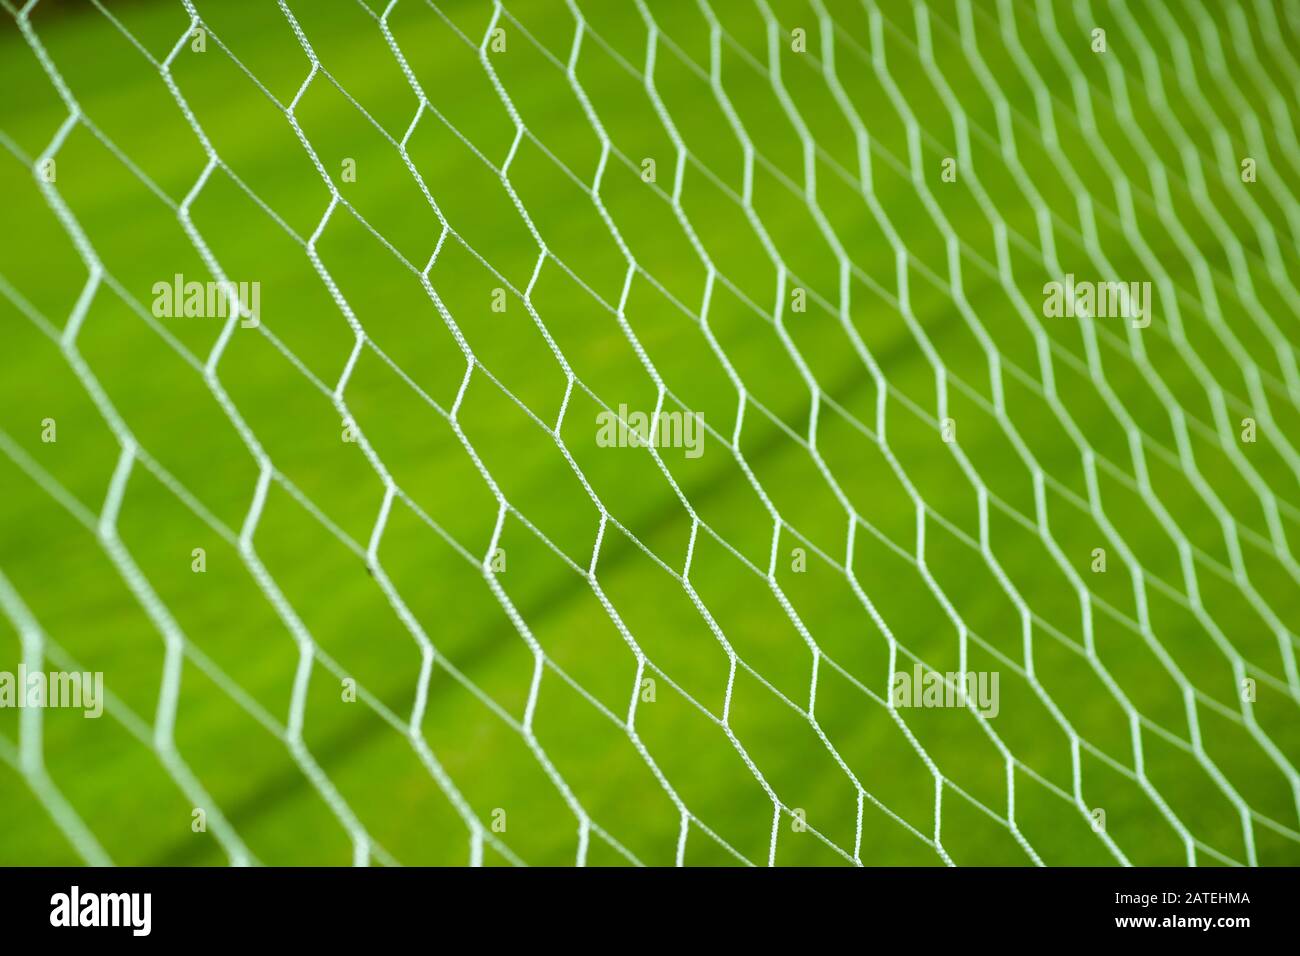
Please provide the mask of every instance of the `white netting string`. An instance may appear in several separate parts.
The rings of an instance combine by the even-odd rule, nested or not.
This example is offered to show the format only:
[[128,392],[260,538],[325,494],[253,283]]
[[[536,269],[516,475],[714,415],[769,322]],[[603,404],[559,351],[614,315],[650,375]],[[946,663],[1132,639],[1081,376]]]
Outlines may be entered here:
[[[1037,124],[1012,108],[982,55],[977,19],[1019,50],[1012,4],[1001,3],[996,15],[959,0],[957,31],[916,3],[916,45],[867,0],[868,37],[854,37],[814,0],[822,48],[808,53],[856,138],[859,168],[849,172],[819,146],[782,78],[779,49],[790,28],[759,0],[768,48],[764,64],[732,36],[707,1],[699,4],[709,28],[710,63],[697,64],[661,30],[648,6],[637,0],[648,42],[641,68],[625,61],[568,0],[575,27],[569,60],[560,62],[499,2],[479,43],[428,3],[477,55],[516,133],[499,167],[477,150],[425,94],[388,22],[397,0],[380,9],[357,0],[391,49],[419,105],[400,139],[375,120],[331,73],[285,0],[278,3],[307,60],[307,74],[292,101],[281,104],[187,0],[191,25],[160,62],[97,0],[93,5],[152,62],[208,158],[201,175],[178,201],[159,187],[85,115],[31,22],[35,0],[18,9],[4,2],[69,112],[42,155],[30,157],[6,136],[5,149],[30,168],[57,154],[74,127],[86,128],[171,210],[215,279],[228,278],[189,211],[212,175],[225,174],[299,244],[355,336],[351,355],[337,383],[321,382],[264,321],[257,329],[349,421],[346,385],[360,355],[369,349],[447,422],[498,504],[497,521],[486,550],[454,539],[401,488],[360,427],[357,442],[385,490],[368,542],[348,536],[275,465],[221,382],[221,360],[240,319],[237,301],[211,353],[194,356],[113,276],[55,185],[37,180],[89,273],[76,307],[61,326],[42,315],[2,276],[0,293],[59,346],[122,448],[103,509],[91,514],[8,435],[0,431],[0,449],[94,535],[164,639],[167,652],[157,714],[147,723],[111,697],[107,710],[153,750],[187,798],[209,810],[214,835],[234,863],[254,860],[172,742],[183,658],[199,667],[283,744],[352,840],[355,861],[397,862],[368,833],[302,739],[308,685],[314,666],[347,674],[321,647],[258,556],[254,539],[270,485],[276,483],[368,565],[393,612],[421,650],[421,679],[409,716],[396,715],[362,687],[361,699],[409,742],[469,830],[469,862],[480,863],[485,842],[514,862],[523,862],[476,816],[421,731],[435,662],[519,734],[576,818],[580,864],[593,837],[637,862],[583,807],[532,729],[540,682],[549,670],[626,734],[679,813],[678,863],[693,828],[745,860],[688,807],[637,732],[638,686],[647,671],[671,685],[723,732],[773,804],[767,863],[775,860],[781,818],[794,812],[770,784],[729,723],[732,684],[741,669],[806,720],[858,794],[854,844],[840,847],[810,823],[808,830],[848,860],[862,863],[863,807],[870,801],[951,864],[941,837],[945,790],[1006,827],[1034,863],[1042,861],[1015,821],[1015,774],[1029,775],[1086,818],[1082,757],[1085,752],[1139,785],[1174,829],[1193,863],[1200,852],[1224,862],[1256,862],[1256,826],[1300,843],[1296,830],[1251,808],[1206,752],[1197,729],[1201,707],[1242,726],[1286,775],[1300,810],[1300,774],[1255,720],[1248,700],[1236,712],[1194,685],[1162,644],[1148,612],[1148,587],[1193,613],[1241,681],[1248,674],[1300,701],[1294,634],[1250,580],[1242,554],[1248,547],[1270,553],[1300,582],[1284,529],[1300,512],[1255,470],[1236,444],[1231,415],[1252,412],[1276,435],[1285,463],[1300,477],[1300,458],[1272,417],[1273,403],[1296,405],[1300,392],[1294,349],[1254,294],[1252,266],[1260,265],[1297,317],[1300,309],[1272,224],[1248,195],[1238,196],[1260,235],[1262,255],[1243,248],[1208,197],[1200,210],[1228,251],[1229,274],[1207,258],[1181,223],[1168,181],[1204,197],[1205,151],[1169,113],[1169,135],[1183,144],[1183,175],[1164,166],[1126,106],[1130,80],[1115,58],[1105,61],[1111,96],[1093,86],[1061,43],[1050,3],[1036,8],[1076,100],[1072,113],[1043,81],[1026,53],[1013,58],[1036,94]],[[697,324],[737,394],[737,419],[730,437],[705,425],[715,445],[731,455],[772,521],[768,567],[758,567],[700,517],[653,445],[644,448],[693,522],[683,565],[670,568],[604,505],[560,434],[574,388],[614,413],[573,370],[531,297],[543,267],[560,267],[616,321],[656,389],[655,415],[677,399],[634,332],[626,311],[634,277],[649,281]],[[1007,806],[990,808],[947,777],[892,703],[826,654],[776,580],[778,548],[786,535],[841,575],[889,642],[890,674],[905,660],[928,665],[896,638],[854,570],[855,540],[865,531],[912,564],[958,636],[963,671],[968,641],[1026,680],[1070,743],[1074,783],[1067,793],[1017,757],[988,720],[967,708],[1006,762]],[[140,464],[230,545],[296,642],[298,663],[287,721],[281,723],[247,695],[185,635],[116,533],[118,512],[135,465]],[[92,299],[110,292],[120,298],[201,376],[258,465],[259,477],[242,528],[228,528],[139,444],[76,347]],[[533,657],[533,675],[522,717],[505,711],[439,652],[384,569],[379,547],[396,498],[481,572],[490,590]],[[634,171],[638,164],[615,145],[577,75],[581,50],[596,41],[639,81],[675,150],[671,188],[646,187],[670,208],[706,273],[699,311],[677,300],[634,256],[599,191],[611,159]],[[1142,335],[1082,323],[1086,362],[1049,335],[1016,283],[1011,248],[1059,275],[1058,237],[1083,250],[1102,274],[1117,274],[1097,240],[1097,218],[1122,229],[1155,280],[1170,323],[1147,330],[1174,347],[1209,395],[1216,421],[1209,425],[1185,410],[1148,357]],[[200,27],[283,114],[322,179],[324,211],[311,236],[298,235],[222,159],[171,71],[194,28]],[[632,651],[637,667],[626,714],[613,713],[548,656],[488,564],[510,515],[582,577]],[[346,214],[369,231],[418,279],[465,357],[464,375],[449,409],[426,394],[367,332],[315,248],[333,216]],[[554,441],[599,513],[599,530],[586,568],[575,562],[506,497],[457,418],[473,378],[490,381]],[[321,80],[332,84],[395,149],[443,228],[428,263],[411,263],[342,195],[294,113],[305,92]],[[995,494],[957,442],[947,446],[977,498],[980,534],[974,539],[926,502],[888,441],[885,414],[891,399],[936,432],[948,414],[951,387],[995,418],[1033,480],[1035,515],[1024,514]],[[720,714],[698,701],[646,654],[599,582],[598,561],[606,527],[614,526],[677,582],[728,656],[730,673]],[[429,276],[448,240],[470,252],[527,311],[565,377],[566,391],[556,422],[544,422],[476,356]],[[447,218],[406,148],[417,123],[437,121],[461,140],[496,175],[538,248],[529,284],[520,290],[478,253]],[[808,648],[813,668],[807,701],[793,701],[740,656],[691,581],[692,555],[699,534],[707,535],[764,582]],[[873,795],[838,752],[815,715],[818,673],[830,666],[873,704],[883,707],[935,780],[933,831],[923,834]],[[550,249],[510,179],[510,166],[525,138],[584,190],[627,266],[619,300],[608,303]],[[502,22],[524,37],[563,73],[600,143],[600,161],[589,183],[562,163],[524,123],[488,54],[490,32]],[[957,233],[927,186],[920,144],[944,142],[918,122],[885,61],[885,30],[917,57],[952,116],[954,151],[997,240],[992,263]],[[824,552],[781,514],[740,449],[746,412],[762,416],[809,456],[843,510],[848,545],[842,558]],[[708,324],[713,291],[721,285],[772,326],[811,397],[806,433],[797,433],[756,399]],[[879,449],[915,507],[915,550],[902,548],[857,512],[818,447],[822,409],[830,409]],[[1123,708],[1132,729],[1135,766],[1120,763],[1079,734],[1034,674],[1034,631],[1079,652]],[[1193,755],[1240,815],[1246,860],[1234,861],[1192,836],[1142,769],[1144,730]],[[687,166],[707,176],[745,214],[778,276],[771,310],[755,303],[713,262],[682,202]],[[983,560],[1019,614],[1023,659],[1014,660],[968,626],[927,565],[926,531],[933,522]],[[789,333],[785,306],[793,286],[807,287],[809,302],[837,320],[876,387],[876,420],[863,423],[823,388]],[[1129,700],[1097,654],[1093,634],[1094,607],[1148,644],[1182,692],[1192,739],[1159,726]],[[1015,586],[992,549],[991,508],[1038,536],[1078,596],[1083,648],[1041,617]],[[683,68],[705,78],[744,154],[740,192],[691,153],[656,85],[657,74]],[[838,291],[831,302],[791,270],[753,202],[756,164],[802,201],[837,260]],[[852,281],[865,285],[900,318],[934,374],[935,410],[931,414],[891,383],[850,317]],[[1048,493],[1093,518],[1131,573],[1137,620],[1106,603],[1074,568],[1050,530]],[[1115,209],[1090,195],[1059,144],[1059,124],[1086,125],[1098,103],[1112,107],[1158,185],[1153,196],[1130,183],[1103,139],[1085,137],[1114,178]],[[770,86],[801,143],[805,179],[795,184],[759,151],[727,94],[723,47]],[[818,169],[830,169],[858,194],[894,249],[897,289],[884,289],[853,257],[819,203]],[[1089,496],[1082,499],[1038,464],[1005,406],[1004,373],[1042,399],[1078,448]],[[943,292],[978,340],[987,360],[993,401],[954,373],[913,312],[908,282],[912,271]],[[1104,508],[1098,470],[1137,493],[1179,549],[1183,581],[1169,582],[1146,570]],[[1285,672],[1282,679],[1243,657],[1200,599],[1200,573],[1235,585],[1277,637]],[[939,276],[907,248],[872,187],[876,159],[908,177],[946,244],[949,274]],[[0,739],[0,756],[20,770],[72,844],[91,863],[108,858],[42,769],[40,711],[28,710],[16,746]],[[1067,364],[1093,382],[1128,437],[1132,472],[1093,449],[1056,389],[1053,361]],[[1148,478],[1148,454],[1181,468],[1223,529],[1230,567],[1190,542]],[[1003,355],[964,293],[963,264],[999,282],[1035,341],[1039,368],[1030,372]],[[871,69],[908,131],[909,156],[893,156],[873,139],[836,66],[845,48]],[[1030,240],[1007,225],[981,183],[971,148],[972,134],[998,150],[1035,212],[1041,235]],[[998,112],[996,136],[967,117],[932,52],[931,32],[955,35]],[[1044,137],[1061,176],[1075,186],[1083,232],[1077,234],[1044,199],[1016,155],[1016,129]],[[1266,534],[1230,510],[1199,470],[1189,434],[1213,440],[1253,490],[1267,521]],[[1170,418],[1178,446],[1171,450],[1139,426],[1109,382],[1103,358],[1134,363]],[[1246,310],[1275,350],[1283,381],[1259,367],[1225,321],[1216,290],[1222,286],[1253,306]],[[1157,213],[1195,268],[1196,295],[1178,287],[1144,239],[1137,207]],[[0,606],[19,631],[30,667],[47,658],[74,666],[0,575]],[[1185,334],[1179,306],[1208,323],[1250,390],[1244,400],[1222,384]],[[1158,58],[1135,22],[1125,30],[1139,44],[1146,95],[1163,96]],[[1198,83],[1185,47],[1174,40],[1179,82]],[[1234,19],[1233,40],[1245,60],[1256,52],[1248,29]],[[1198,2],[1196,28],[1217,42],[1217,28]],[[1280,43],[1271,51],[1293,78],[1300,70]],[[1117,861],[1128,859],[1104,830],[1096,835]],[[1235,101],[1260,125],[1247,97],[1233,85]],[[1075,5],[1079,24],[1094,20],[1085,0]],[[1287,116],[1285,100],[1274,90],[1270,112]],[[1278,197],[1290,217],[1295,207],[1289,191]],[[1182,27],[1158,4],[1177,38]]]

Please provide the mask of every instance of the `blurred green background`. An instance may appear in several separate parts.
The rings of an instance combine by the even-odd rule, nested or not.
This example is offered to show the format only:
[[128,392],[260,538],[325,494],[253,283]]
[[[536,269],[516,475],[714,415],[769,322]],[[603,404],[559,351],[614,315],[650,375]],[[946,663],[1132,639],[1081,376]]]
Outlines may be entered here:
[[[0,671],[39,651],[41,666],[104,672],[108,713],[0,710],[0,864],[349,864],[674,864],[1300,864],[1296,644],[1300,614],[1299,297],[1296,292],[1300,12],[1260,0],[617,3],[195,0],[203,50],[182,2],[1,2],[0,50]],[[215,277],[260,282],[261,326],[151,315],[154,282]],[[999,673],[1000,713],[887,706],[890,675],[923,666]],[[1068,273],[1093,281],[1151,281],[1153,322],[1043,318],[1043,285]],[[596,446],[601,408],[653,411],[663,386],[664,408],[704,414],[704,454]],[[494,543],[506,568],[482,571]]]

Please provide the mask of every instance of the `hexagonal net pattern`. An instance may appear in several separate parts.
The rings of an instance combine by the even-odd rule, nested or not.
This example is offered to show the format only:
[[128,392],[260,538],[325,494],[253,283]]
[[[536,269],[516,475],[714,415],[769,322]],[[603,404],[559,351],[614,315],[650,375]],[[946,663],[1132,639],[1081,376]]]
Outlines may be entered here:
[[[466,860],[687,863],[710,852],[733,862],[1152,862],[1147,832],[1161,830],[1168,862],[1251,864],[1300,861],[1299,567],[1290,545],[1300,527],[1296,265],[1300,16],[1293,5],[1033,0],[664,4],[447,7],[429,0],[267,4],[280,42],[237,34],[220,5],[178,0],[163,15],[94,0],[75,14],[96,41],[120,43],[201,161],[185,181],[154,172],[158,146],[118,136],[70,75],[80,71],[59,4],[3,0],[14,34],[56,105],[57,127],[33,149],[29,127],[0,113],[0,155],[40,202],[23,208],[71,247],[81,270],[69,312],[50,313],[20,267],[0,260],[0,303],[78,383],[116,449],[101,505],[88,504],[13,424],[0,430],[9,469],[103,553],[118,601],[134,604],[163,641],[154,715],[107,689],[106,712],[163,771],[231,864],[279,861],[251,840],[181,733],[191,679],[252,720],[341,829],[356,864],[411,862],[403,841],[337,780],[311,738],[313,688],[355,680],[356,703],[406,750],[460,827],[438,835]],[[197,633],[122,528],[142,481],[199,525],[277,621],[288,698],[283,718],[218,659],[221,633]],[[219,411],[253,477],[237,521],[184,477],[103,380],[115,361],[88,349],[107,302],[178,361]],[[356,676],[274,559],[268,517],[289,506],[363,568],[372,610],[415,649],[397,693]],[[124,180],[183,233],[185,253],[225,299],[211,338],[197,347],[114,262],[122,240],[70,181],[83,142],[104,156],[103,191]],[[461,692],[494,728],[474,750],[486,762],[503,734],[564,809],[556,854],[521,848],[482,798],[440,697]],[[367,483],[363,520],[290,462],[261,423],[281,409],[276,391],[243,394],[245,342],[273,351],[288,387],[316,402]],[[476,536],[439,511],[389,439],[360,379],[383,373],[402,396],[407,435],[436,425],[492,518]],[[0,753],[84,862],[121,862],[111,842],[52,771],[47,710],[25,708]],[[235,290],[248,265],[216,235],[251,216],[310,277],[317,307],[257,309]],[[90,669],[41,611],[68,581],[35,596],[10,547],[0,552],[0,603],[27,671]],[[197,72],[218,65],[293,149],[297,174],[248,165]],[[546,712],[560,690],[626,754],[594,777],[559,758]],[[1039,302],[1047,281],[1077,277],[1154,289],[1145,324],[1081,303],[1063,319]],[[492,611],[427,613],[419,576],[445,572],[393,548],[415,537],[484,586]],[[478,677],[457,632],[511,642],[527,665],[517,695]],[[646,856],[634,810],[619,824],[626,766],[673,820],[663,856]],[[681,761],[697,737],[647,730],[670,696],[728,760],[728,776]],[[343,234],[420,301],[423,312],[385,304],[348,274]],[[325,100],[375,144],[352,178],[321,122]],[[613,692],[583,667],[601,631],[621,645]],[[432,375],[405,336],[417,328],[452,356]],[[555,644],[553,608],[580,600],[592,610]],[[683,606],[695,632],[655,624],[644,604]],[[701,429],[695,450],[664,439],[675,413]],[[992,702],[954,691],[974,674],[998,676]],[[560,569],[539,595],[522,584],[534,559]],[[454,150],[478,179],[459,187],[442,166]],[[600,443],[590,413],[632,439],[615,449]],[[365,177],[401,184],[406,200],[377,201]],[[617,583],[630,561],[645,569],[634,599]],[[311,324],[345,347],[324,361]],[[613,349],[628,361],[611,375],[599,356]],[[220,227],[206,203],[233,195]],[[506,417],[528,438],[493,436]],[[762,839],[733,821],[760,817]],[[518,323],[484,335],[497,313]],[[527,339],[525,358],[497,346]],[[322,576],[321,592],[356,586]]]

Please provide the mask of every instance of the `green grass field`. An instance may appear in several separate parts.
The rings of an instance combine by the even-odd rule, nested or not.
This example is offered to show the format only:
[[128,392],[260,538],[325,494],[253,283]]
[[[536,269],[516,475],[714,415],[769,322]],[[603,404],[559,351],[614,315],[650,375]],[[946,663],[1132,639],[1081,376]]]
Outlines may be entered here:
[[[0,864],[906,864],[1300,864],[1300,372],[1300,143],[1300,6],[1266,0],[801,0],[509,2],[166,0],[0,3],[0,669],[102,671],[108,704],[98,721],[70,709],[0,708]],[[1065,278],[1152,283],[1151,322],[1044,316],[1044,284]],[[153,315],[155,282],[258,282],[261,322]],[[599,446],[602,410],[652,411],[703,414],[703,449]],[[999,712],[892,704],[892,674],[996,672]]]

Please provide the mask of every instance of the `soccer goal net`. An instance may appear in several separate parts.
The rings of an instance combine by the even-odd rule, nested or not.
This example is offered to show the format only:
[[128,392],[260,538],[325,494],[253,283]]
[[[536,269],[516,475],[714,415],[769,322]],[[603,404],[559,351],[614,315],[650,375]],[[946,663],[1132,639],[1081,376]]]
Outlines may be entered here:
[[0,152],[6,220],[0,239],[0,773],[20,796],[0,833],[0,863],[1265,864],[1300,863],[1299,491],[1298,325],[1300,12],[1273,0],[999,0],[478,3],[419,0],[75,2],[0,0]]

